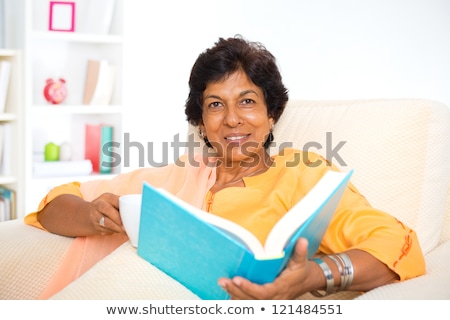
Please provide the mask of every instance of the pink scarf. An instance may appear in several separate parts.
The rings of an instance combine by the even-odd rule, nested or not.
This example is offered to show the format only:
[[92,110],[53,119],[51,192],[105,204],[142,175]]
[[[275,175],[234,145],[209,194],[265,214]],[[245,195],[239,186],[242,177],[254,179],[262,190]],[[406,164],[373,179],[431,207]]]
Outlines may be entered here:
[[[215,171],[213,166],[207,166],[199,154],[190,162],[183,158],[185,162],[158,168],[146,168],[120,175],[110,180],[98,180],[86,182],[80,185],[80,190],[85,200],[90,201],[96,198],[104,192],[112,192],[119,195],[142,192],[142,182],[146,181],[157,187],[162,187],[185,201],[204,209],[204,196],[214,183],[215,179]],[[78,278],[98,262],[111,253],[129,239],[124,233],[106,236],[92,236],[75,238],[66,253],[56,273],[38,299],[48,299]]]

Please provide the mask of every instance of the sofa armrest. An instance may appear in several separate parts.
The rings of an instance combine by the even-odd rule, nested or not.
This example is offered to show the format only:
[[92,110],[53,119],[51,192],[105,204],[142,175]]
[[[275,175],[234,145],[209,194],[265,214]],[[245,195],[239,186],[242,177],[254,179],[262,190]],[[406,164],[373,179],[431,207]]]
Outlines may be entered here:
[[1,274],[0,281],[0,299],[5,300],[14,300],[36,299],[43,291],[46,285],[56,270],[73,239],[49,233],[31,226],[25,225],[22,220],[13,220],[0,223],[0,270]]
[[49,299],[56,300],[96,300],[100,299],[107,300],[138,300],[142,299],[155,300],[199,300],[197,296],[177,281],[166,274],[142,258],[138,255],[135,248],[127,241],[118,248],[65,288]]

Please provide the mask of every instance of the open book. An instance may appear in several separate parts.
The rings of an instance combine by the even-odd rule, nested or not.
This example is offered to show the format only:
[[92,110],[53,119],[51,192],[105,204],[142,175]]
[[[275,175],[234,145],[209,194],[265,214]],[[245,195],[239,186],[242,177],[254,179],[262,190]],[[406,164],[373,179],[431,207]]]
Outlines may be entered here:
[[287,264],[297,241],[301,237],[307,238],[309,243],[308,248],[309,257],[316,253],[325,232],[353,172],[348,173],[332,171],[328,171],[306,196],[287,212],[272,229],[264,245],[249,231],[235,223],[202,210],[186,203],[163,189],[157,189],[144,182],[142,197],[139,238],[137,251],[139,255],[184,285],[203,299],[224,299],[229,296],[218,286],[217,281],[220,277],[233,277],[238,275],[260,284],[273,281]]

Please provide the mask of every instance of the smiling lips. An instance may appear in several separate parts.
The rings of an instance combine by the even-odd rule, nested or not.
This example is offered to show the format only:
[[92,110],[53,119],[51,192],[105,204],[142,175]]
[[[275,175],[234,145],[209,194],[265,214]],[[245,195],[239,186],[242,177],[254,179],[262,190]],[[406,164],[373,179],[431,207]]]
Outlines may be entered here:
[[226,140],[238,140],[246,138],[248,135],[240,135],[242,136],[237,136],[225,137]]
[[240,142],[245,139],[249,136],[251,135],[249,134],[245,135],[241,135],[229,136],[225,137],[225,140],[228,140],[226,141],[231,143],[234,142]]

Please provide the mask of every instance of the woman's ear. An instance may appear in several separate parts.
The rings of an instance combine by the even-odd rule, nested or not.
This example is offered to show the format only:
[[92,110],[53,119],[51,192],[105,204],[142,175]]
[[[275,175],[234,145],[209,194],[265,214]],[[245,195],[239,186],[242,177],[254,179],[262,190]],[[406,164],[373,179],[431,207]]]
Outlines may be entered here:
[[272,130],[274,126],[275,122],[274,118],[270,116],[269,117],[269,122],[271,129]]
[[202,121],[200,122],[199,123],[199,132],[203,134],[201,135],[205,135],[203,136],[207,135],[205,133],[205,127]]

